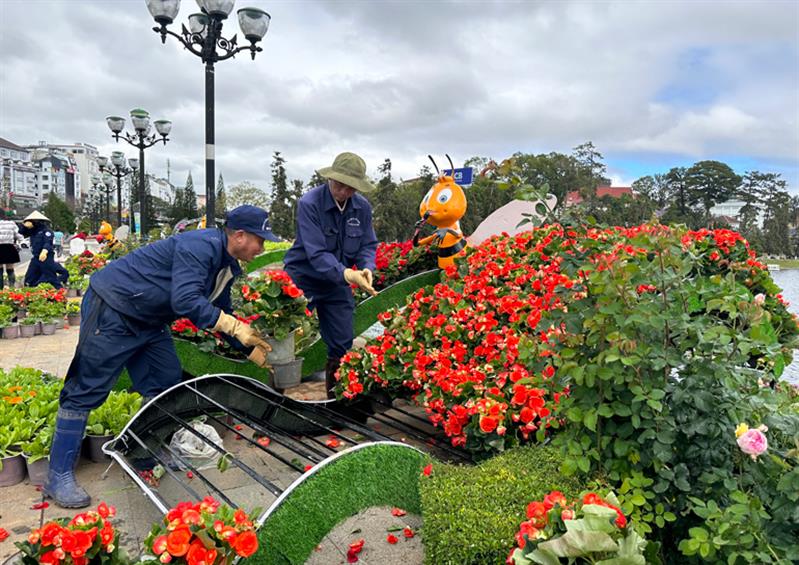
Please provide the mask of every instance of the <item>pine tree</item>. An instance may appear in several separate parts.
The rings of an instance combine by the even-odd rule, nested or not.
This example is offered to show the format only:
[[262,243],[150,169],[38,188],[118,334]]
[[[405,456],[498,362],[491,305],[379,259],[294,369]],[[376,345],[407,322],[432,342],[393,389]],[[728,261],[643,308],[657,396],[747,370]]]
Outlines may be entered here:
[[269,214],[271,227],[273,232],[281,237],[288,238],[292,236],[294,231],[291,197],[287,184],[287,180],[285,168],[285,160],[281,155],[279,151],[275,151],[271,165],[272,179],[272,187],[271,191],[272,201]]
[[183,211],[187,218],[195,218],[198,216],[197,199],[197,195],[194,188],[191,171],[189,171],[186,183],[184,189],[184,196],[185,198]]
[[56,193],[51,193],[48,198],[48,201],[42,212],[51,220],[53,229],[61,231],[65,233],[70,233],[75,227],[75,218],[73,213],[64,201]]
[[226,204],[226,200],[225,187],[223,177],[220,172],[218,179],[215,198],[216,200],[215,204],[216,216],[219,217],[223,217],[227,214]]

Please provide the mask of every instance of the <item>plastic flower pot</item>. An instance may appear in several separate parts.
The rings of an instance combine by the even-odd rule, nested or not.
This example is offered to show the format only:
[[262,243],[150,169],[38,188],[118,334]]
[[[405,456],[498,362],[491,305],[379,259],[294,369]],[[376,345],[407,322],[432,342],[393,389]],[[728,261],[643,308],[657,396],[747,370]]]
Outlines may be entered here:
[[33,324],[34,330],[34,335],[42,335],[42,323],[40,322],[35,322],[37,323]]
[[73,298],[78,297],[79,289],[75,288],[68,288],[67,291],[67,295],[66,293],[67,298]]
[[19,337],[28,338],[33,337],[35,334],[36,324],[19,324]]
[[25,460],[21,454],[2,457],[2,469],[0,469],[0,487],[6,487],[15,485],[23,481],[26,475],[26,471]]
[[16,316],[18,321],[19,321],[26,318],[27,316],[27,310],[25,309],[21,309],[17,311]]
[[39,459],[38,459],[32,463],[25,457],[25,462],[30,484],[36,486],[43,485],[47,479],[49,468],[49,457],[44,457]]
[[281,340],[276,340],[271,337],[266,337],[266,340],[272,348],[272,350],[267,356],[267,360],[270,365],[283,364],[287,364],[295,359],[295,345],[294,332],[291,332],[287,337]]
[[78,326],[80,325],[81,317],[80,313],[76,313],[78,314],[68,314],[67,319],[69,326]]
[[111,458],[102,452],[102,445],[114,438],[114,435],[93,435],[87,434],[84,441],[84,454],[93,462],[103,462],[107,461]]
[[41,335],[52,335],[55,333],[57,326],[55,321],[49,321],[49,322],[41,324]]
[[17,324],[13,324],[2,329],[2,335],[3,339],[14,339],[19,337],[19,327]]
[[299,358],[286,363],[279,363],[272,364],[272,386],[277,389],[285,389],[300,385],[302,374],[302,368],[303,358]]

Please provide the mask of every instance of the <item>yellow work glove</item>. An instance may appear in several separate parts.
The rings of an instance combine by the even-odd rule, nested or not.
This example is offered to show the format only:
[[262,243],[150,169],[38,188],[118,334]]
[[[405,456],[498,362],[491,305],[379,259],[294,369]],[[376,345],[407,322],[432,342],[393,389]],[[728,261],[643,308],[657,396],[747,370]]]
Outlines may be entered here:
[[373,274],[371,270],[369,269],[362,269],[362,272],[368,283],[371,288],[373,285]]
[[42,262],[46,261],[48,254],[48,250],[44,249],[40,252],[40,253],[38,257],[39,261]]
[[264,348],[267,352],[271,351],[271,346],[250,326],[242,322],[235,317],[220,311],[220,315],[216,323],[211,329],[214,331],[219,331],[235,338],[245,346]]
[[255,364],[263,368],[268,366],[267,358],[268,350],[260,346],[255,346],[252,351],[248,356],[248,359]]
[[372,287],[370,282],[361,270],[354,270],[348,268],[344,270],[344,279],[349,284],[355,284],[368,293],[373,296],[377,296],[377,292]]
[[25,221],[24,223],[23,221],[23,226],[24,226],[29,229],[31,229],[34,227],[32,222],[30,221]]

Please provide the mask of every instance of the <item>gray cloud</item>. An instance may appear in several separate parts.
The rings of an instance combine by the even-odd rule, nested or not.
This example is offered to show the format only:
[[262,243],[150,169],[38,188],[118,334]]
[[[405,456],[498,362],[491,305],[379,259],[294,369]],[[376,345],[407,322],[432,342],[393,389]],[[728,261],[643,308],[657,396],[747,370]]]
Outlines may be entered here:
[[[640,2],[553,2],[289,1],[239,0],[238,7],[253,4],[270,12],[274,20],[260,53],[253,62],[245,52],[216,66],[217,166],[229,184],[246,179],[266,188],[272,152],[279,150],[286,156],[290,176],[307,179],[315,169],[327,165],[338,150],[362,152],[373,174],[384,157],[391,157],[396,174],[408,178],[426,163],[426,153],[449,153],[459,161],[476,154],[501,158],[514,151],[565,151],[590,138],[603,153],[617,178],[633,180],[613,159],[638,155],[641,161],[668,165],[675,160],[730,156],[779,168],[795,190],[799,185],[799,32],[796,3],[775,1]],[[169,158],[173,179],[182,182],[190,169],[197,187],[204,184],[204,82],[202,63],[170,38],[163,46],[142,0],[0,0],[0,135],[18,143],[85,141],[105,151],[124,149],[132,157],[134,149],[114,144],[103,120],[110,114],[126,116],[132,107],[145,107],[154,118],[165,117],[174,121],[172,141],[147,151],[147,169],[163,175]],[[193,1],[183,0],[178,24],[197,8]],[[229,36],[238,26],[233,19],[224,25]]]

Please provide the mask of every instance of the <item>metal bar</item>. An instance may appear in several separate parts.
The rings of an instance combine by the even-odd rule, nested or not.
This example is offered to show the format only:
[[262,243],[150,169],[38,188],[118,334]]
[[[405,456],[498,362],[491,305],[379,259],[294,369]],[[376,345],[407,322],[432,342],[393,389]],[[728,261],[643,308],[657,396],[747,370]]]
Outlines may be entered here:
[[295,416],[296,416],[302,420],[311,424],[315,427],[322,429],[352,445],[357,445],[357,442],[347,437],[324,425],[321,425],[304,415],[283,405],[250,390],[236,383],[231,382],[226,379],[218,377],[224,382],[265,401],[272,405],[276,406]]
[[274,495],[278,496],[283,490],[261,476],[245,463],[239,460],[239,459],[220,447],[193,428],[190,424],[181,418],[172,414],[160,406],[156,402],[152,405],[178,423],[185,429],[194,435],[217,451],[230,459],[230,461],[238,467],[254,480],[260,484]]
[[[196,395],[202,398],[228,413],[234,415],[249,426],[259,432],[265,435],[274,434],[278,434],[290,439],[293,443],[298,443],[317,455],[310,454],[304,450],[300,450],[293,446],[289,446],[287,441],[274,439],[276,442],[297,454],[315,463],[317,463],[327,457],[327,454],[294,440],[279,427],[267,422],[257,422],[248,415],[234,408],[230,408],[216,401],[193,387],[186,387]],[[214,416],[203,410],[203,412],[233,432],[238,434],[238,431],[231,427],[226,423],[220,421]],[[304,468],[299,470],[304,472]]]
[[[165,472],[171,476],[185,490],[197,500],[201,500],[203,498],[197,492],[183,481],[170,469],[168,464],[153,450],[151,449],[130,429],[128,433],[134,440],[164,468]],[[156,491],[154,491],[158,497],[164,504],[166,507],[170,507]]]
[[[166,450],[169,454],[184,465],[212,490],[218,494],[227,504],[238,509],[238,505],[234,503],[231,499],[227,497],[223,491],[217,487],[198,469],[187,460],[174,450],[162,439],[151,434],[151,436],[157,438],[160,446]],[[197,500],[201,500],[203,497],[198,494],[195,495]]]
[[[302,468],[262,445],[256,441],[254,441],[240,434],[236,429],[205,410],[201,410],[204,414],[229,430],[239,435],[244,439],[264,451],[269,455],[280,461],[290,467],[301,472],[305,472]],[[282,443],[275,438],[273,438],[264,433],[264,437],[268,437],[273,442],[283,445],[295,453],[298,453]]]

